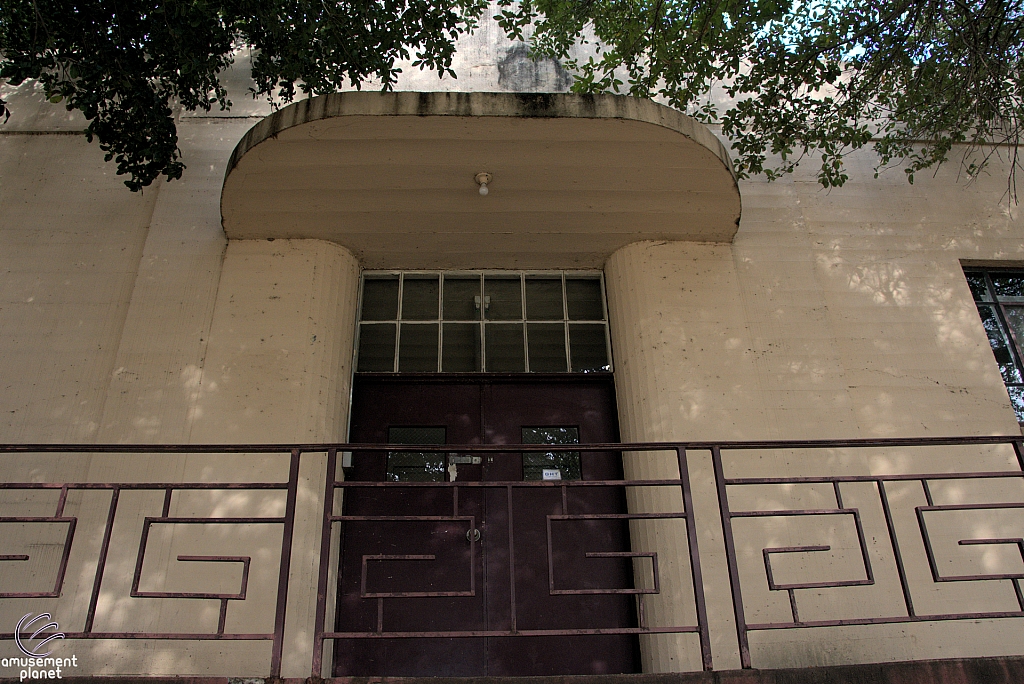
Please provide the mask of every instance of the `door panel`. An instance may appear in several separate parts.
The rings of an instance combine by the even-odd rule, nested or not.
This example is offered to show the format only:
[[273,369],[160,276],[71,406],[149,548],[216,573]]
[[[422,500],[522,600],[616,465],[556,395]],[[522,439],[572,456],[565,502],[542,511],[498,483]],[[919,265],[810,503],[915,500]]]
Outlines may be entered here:
[[[560,630],[635,627],[635,608],[631,596],[572,592],[632,588],[632,567],[629,559],[607,555],[629,551],[627,521],[602,516],[625,513],[624,495],[620,487],[545,487],[469,486],[456,489],[445,484],[346,488],[345,515],[351,518],[344,523],[337,624],[338,631],[424,632],[481,631],[487,636],[451,638],[367,638],[336,641],[335,674],[339,676],[441,676],[629,673],[638,670],[638,644],[634,635],[552,635],[540,637],[498,636],[513,630]],[[416,427],[443,430],[447,444],[509,444],[510,451],[485,455],[478,465],[458,457],[457,482],[521,482],[524,476],[522,452],[515,447],[538,434],[578,435],[580,443],[617,442],[613,388],[608,378],[512,379],[480,378],[453,380],[440,377],[412,379],[357,377],[350,442],[386,443]],[[616,452],[583,453],[579,468],[585,480],[621,479],[621,458]],[[347,481],[381,482],[389,476],[386,454],[356,453]],[[474,527],[482,533],[479,543],[466,536]]]
[[[466,539],[466,532],[479,525],[484,513],[480,494],[460,489],[457,513],[450,488],[412,487],[346,489],[344,515],[370,518],[343,523],[337,626],[338,631],[376,632],[379,621],[385,631],[438,632],[486,629],[480,544]],[[353,404],[351,441],[358,443],[388,443],[393,429],[420,426],[444,429],[446,443],[479,443],[480,388],[476,386],[401,385],[360,383]],[[335,642],[335,671],[353,676],[366,675],[435,674],[439,676],[472,676],[486,669],[483,639],[464,638],[372,639],[339,640]],[[347,480],[379,482],[388,481],[388,453],[355,452]],[[475,596],[362,597],[371,593],[468,593],[473,588]],[[364,556],[434,556],[433,560],[368,560],[364,571]],[[383,522],[384,517],[404,519]],[[363,592],[363,573],[368,581]]]
[[[551,521],[550,568],[547,516],[613,514],[626,512],[624,494],[618,487],[567,488],[564,511],[561,488],[513,489],[512,509],[515,564],[516,625],[519,630],[605,628],[635,626],[633,599],[619,595],[550,595],[549,572],[554,572],[556,590],[632,588],[632,562],[621,558],[587,558],[585,553],[629,551],[628,527],[625,520],[595,520]],[[580,443],[615,443],[618,437],[613,388],[610,383],[557,381],[491,384],[482,388],[482,426],[485,443],[522,443],[523,428],[552,427],[576,428]],[[638,671],[635,638],[627,635],[589,635],[585,636],[495,637],[488,641],[488,675],[539,674],[594,674]],[[503,578],[488,594],[488,614],[506,617],[496,626],[507,629],[511,602],[508,593],[508,551],[489,547],[486,573]],[[614,452],[586,452],[580,460],[583,480],[618,480],[622,478],[621,456]],[[487,460],[486,480],[523,480],[522,452],[509,452]],[[507,512],[501,522],[507,526]]]

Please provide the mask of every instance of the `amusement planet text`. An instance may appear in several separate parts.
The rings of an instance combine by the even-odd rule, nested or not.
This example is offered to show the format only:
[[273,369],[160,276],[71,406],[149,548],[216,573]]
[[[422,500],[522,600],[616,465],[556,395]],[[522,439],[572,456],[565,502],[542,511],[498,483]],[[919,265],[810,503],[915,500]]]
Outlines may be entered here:
[[77,667],[77,656],[74,655],[68,658],[54,657],[36,658],[16,657],[0,659],[0,667],[7,668],[20,668],[19,677],[20,682],[43,679],[63,679],[64,670],[71,667]]

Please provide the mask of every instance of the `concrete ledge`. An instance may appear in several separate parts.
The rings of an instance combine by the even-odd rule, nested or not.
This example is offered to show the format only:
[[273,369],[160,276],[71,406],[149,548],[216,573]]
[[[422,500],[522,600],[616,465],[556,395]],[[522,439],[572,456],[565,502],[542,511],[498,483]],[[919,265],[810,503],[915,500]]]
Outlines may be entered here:
[[959,659],[769,670],[742,670],[673,674],[606,675],[598,676],[452,678],[409,679],[337,678],[322,681],[326,684],[377,684],[386,681],[392,684],[489,684],[1019,684],[1024,682],[1024,657],[1003,657],[978,659]]
[[563,93],[378,92],[355,91],[336,93],[299,100],[275,112],[252,127],[237,145],[228,162],[225,181],[241,159],[250,149],[290,128],[325,119],[348,116],[439,116],[472,117],[620,119],[646,123],[666,128],[691,139],[716,157],[735,182],[735,176],[726,146],[704,125],[676,110],[650,100],[610,94],[582,95]]
[[[366,268],[599,268],[617,248],[641,240],[732,242],[743,210],[738,185],[726,148],[707,127],[680,112],[648,100],[609,95],[481,93],[345,92],[301,100],[258,122],[243,136],[229,159],[221,196],[222,225],[229,239],[323,239],[347,247]],[[491,173],[490,194],[482,199],[475,178],[479,172]]]

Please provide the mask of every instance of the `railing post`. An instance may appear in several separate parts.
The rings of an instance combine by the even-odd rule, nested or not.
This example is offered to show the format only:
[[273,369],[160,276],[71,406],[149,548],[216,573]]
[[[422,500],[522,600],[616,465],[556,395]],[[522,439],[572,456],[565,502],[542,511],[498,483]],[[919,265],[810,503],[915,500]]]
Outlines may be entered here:
[[323,650],[323,636],[325,629],[327,589],[331,546],[331,537],[335,490],[337,454],[337,448],[328,449],[327,473],[323,514],[316,610],[314,629],[314,640],[311,670],[311,677],[316,678],[321,677]]
[[685,446],[676,449],[685,515],[691,571],[698,624],[703,670],[708,671],[713,670],[713,666],[706,606],[695,522],[686,452]]
[[751,661],[738,567],[727,492],[720,447],[714,444],[711,450],[720,510],[732,595],[738,642],[742,668],[747,669],[751,668]]
[[892,550],[908,615],[912,619],[915,615],[915,611],[898,540],[885,486],[885,480],[877,479],[876,484],[882,506]]
[[296,448],[291,451],[289,475],[280,565],[271,666],[271,677],[280,678],[283,646],[291,552],[297,494],[300,454],[300,450]]
[[85,625],[83,632],[88,633],[92,631],[102,583],[118,503],[120,491],[120,487],[114,486],[112,490],[111,499],[99,557]]

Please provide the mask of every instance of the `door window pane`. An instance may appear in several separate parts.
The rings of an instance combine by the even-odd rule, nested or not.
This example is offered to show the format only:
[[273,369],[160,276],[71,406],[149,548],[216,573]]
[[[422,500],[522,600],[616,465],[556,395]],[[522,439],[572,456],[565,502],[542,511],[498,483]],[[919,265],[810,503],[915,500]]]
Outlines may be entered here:
[[527,277],[526,282],[526,304],[527,320],[563,320],[562,290],[561,278],[549,278]]
[[392,323],[385,324],[364,324],[360,326],[359,353],[357,371],[362,372],[394,372],[396,324]]
[[439,316],[439,289],[438,276],[406,275],[403,280],[402,311],[402,320],[437,320]]
[[443,337],[442,342],[442,372],[476,372],[481,370],[481,364],[480,325],[475,323],[444,323],[442,330]]
[[[523,480],[542,480],[546,479],[577,480],[582,479],[581,470],[580,452],[523,452]],[[549,444],[554,445],[579,444],[579,430],[575,427],[522,427],[522,444]],[[557,471],[557,477],[553,477],[554,473],[548,472],[545,478],[545,471]]]
[[484,292],[486,307],[485,318],[489,320],[523,320],[521,282],[519,277],[485,276],[484,285]]
[[479,277],[454,277],[444,276],[443,316],[445,320],[459,320],[464,321],[479,320],[481,303]]
[[485,330],[486,350],[486,372],[525,372],[525,360],[523,330],[523,324],[504,324],[492,323],[487,325]]
[[402,324],[400,332],[398,371],[403,372],[437,372],[438,366],[439,328],[438,324]]
[[569,320],[580,320],[599,321],[604,320],[603,305],[601,287],[601,282],[599,278],[566,278],[566,297]]
[[567,372],[567,362],[565,350],[565,331],[563,323],[528,323],[527,328],[530,372]]
[[569,332],[571,363],[571,371],[576,372],[595,372],[611,370],[608,361],[605,334],[605,326],[601,324],[569,324]]
[[[445,454],[424,452],[388,452],[386,480],[404,482],[442,482],[446,480]],[[446,427],[421,427],[389,427],[388,444],[416,445],[442,445],[446,443]]]
[[386,276],[384,277],[368,277],[364,280],[362,301],[361,320],[367,321],[386,320],[397,320],[397,311],[399,284],[397,276]]

